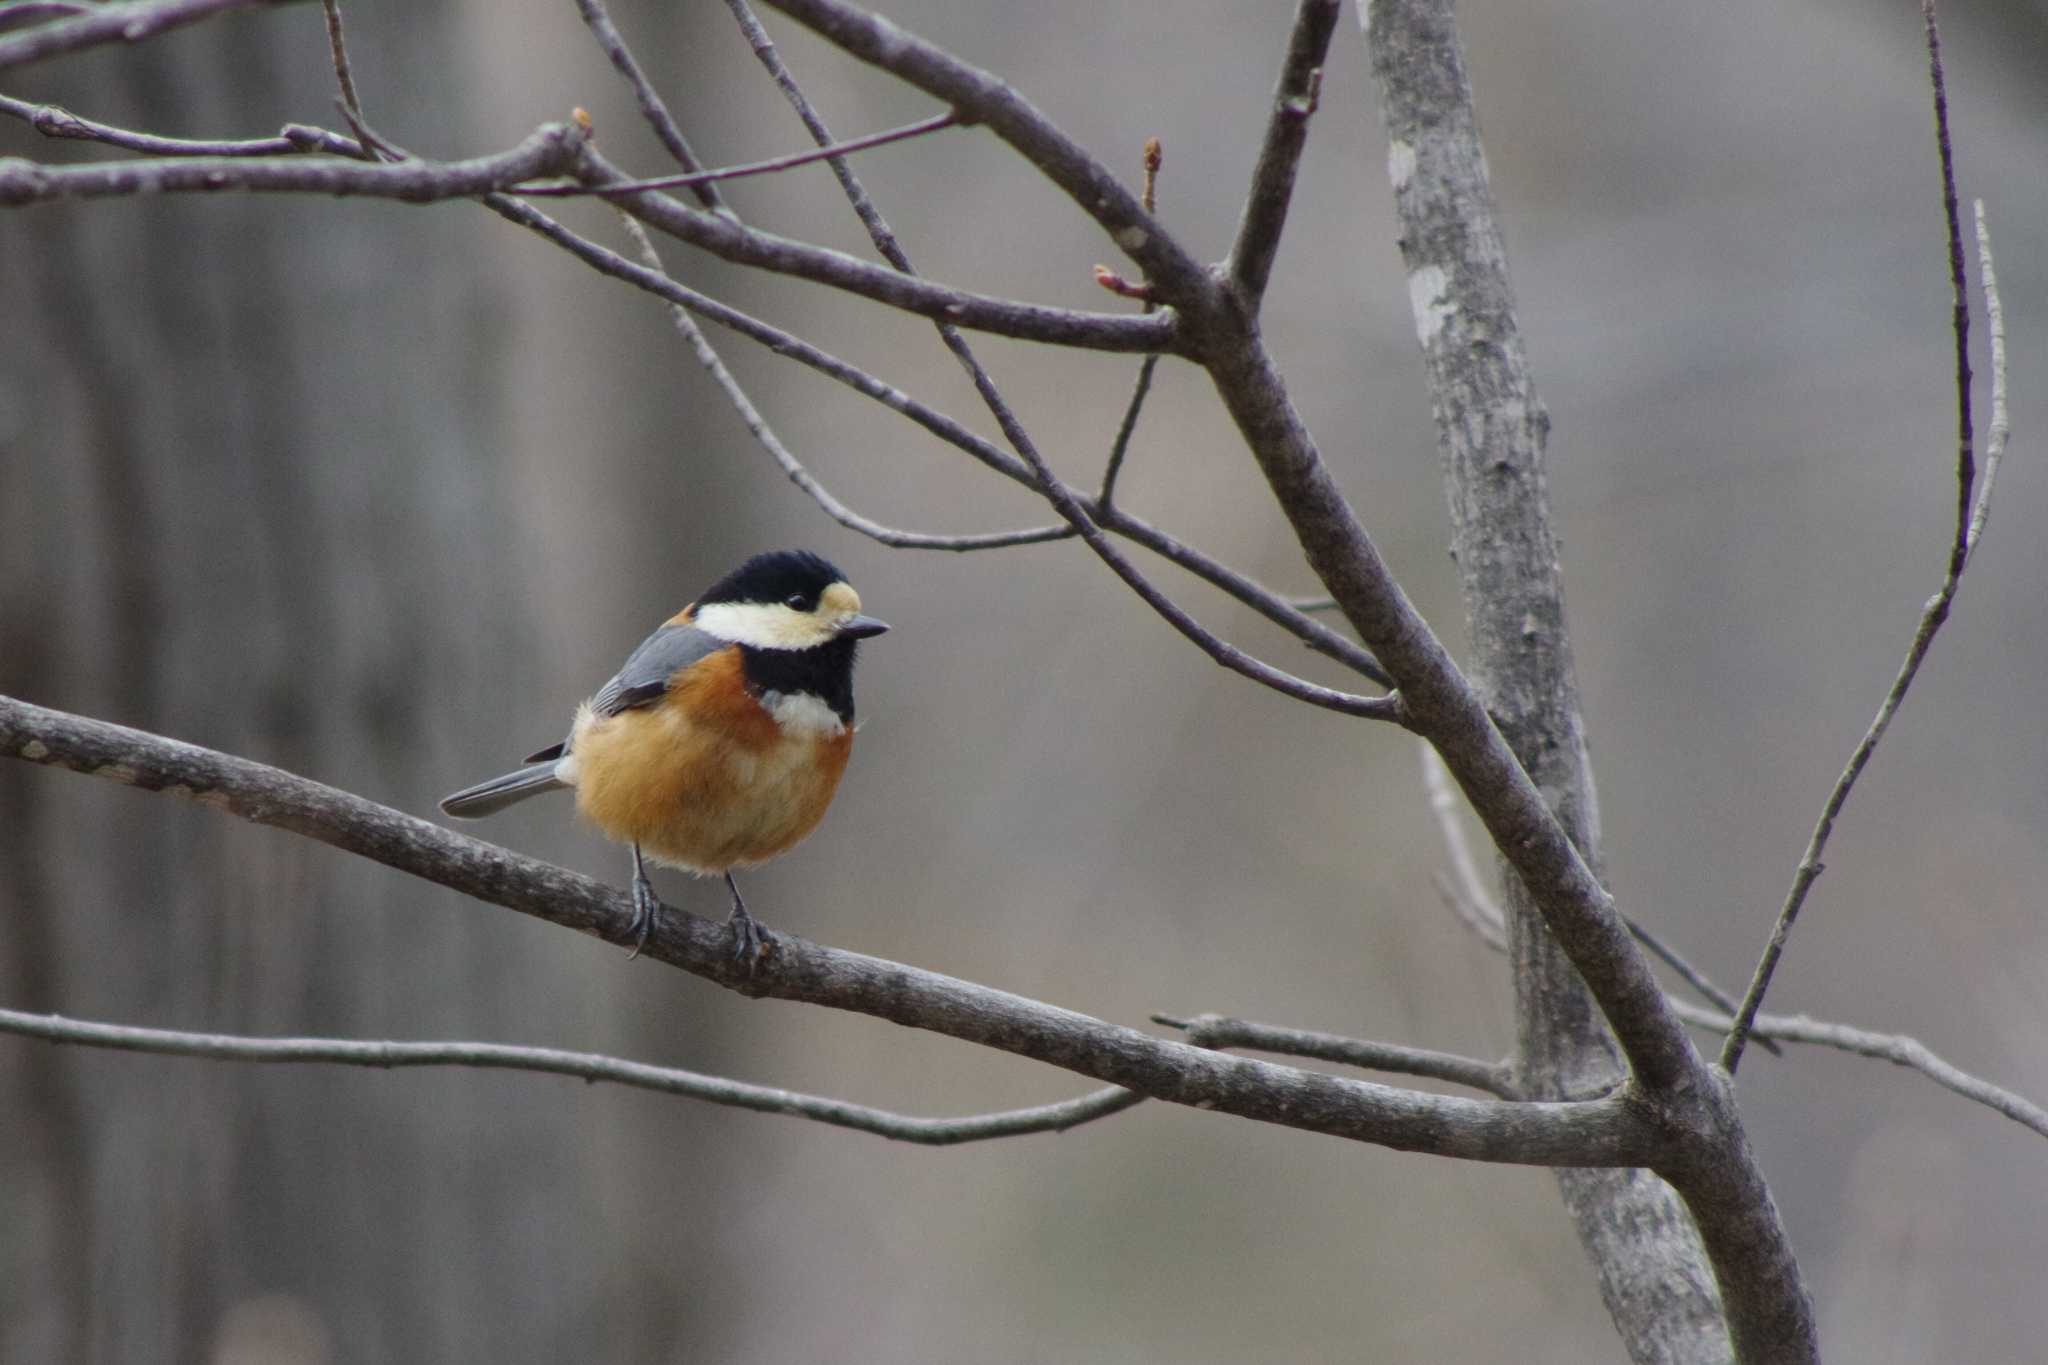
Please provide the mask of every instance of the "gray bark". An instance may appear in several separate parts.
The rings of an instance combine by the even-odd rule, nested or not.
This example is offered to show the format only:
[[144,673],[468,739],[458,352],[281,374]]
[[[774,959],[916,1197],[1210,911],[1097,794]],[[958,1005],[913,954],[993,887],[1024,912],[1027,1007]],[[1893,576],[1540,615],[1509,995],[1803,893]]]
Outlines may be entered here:
[[[1470,671],[1502,733],[1597,876],[1602,873],[1598,808],[1579,707],[1556,539],[1550,524],[1544,450],[1550,423],[1529,370],[1460,47],[1447,5],[1382,2],[1360,8],[1381,101],[1410,293],[1428,374],[1472,648]],[[1696,1230],[1674,1190],[1648,1171],[1566,1169],[1557,1173],[1561,1192],[1601,1282],[1604,1301],[1633,1361],[1665,1363],[1725,1361],[1731,1352],[1719,1294]],[[1598,1094],[1626,1075],[1615,1041],[1581,978],[1548,930],[1522,881],[1501,862],[1516,991],[1519,1082],[1533,1098]]]

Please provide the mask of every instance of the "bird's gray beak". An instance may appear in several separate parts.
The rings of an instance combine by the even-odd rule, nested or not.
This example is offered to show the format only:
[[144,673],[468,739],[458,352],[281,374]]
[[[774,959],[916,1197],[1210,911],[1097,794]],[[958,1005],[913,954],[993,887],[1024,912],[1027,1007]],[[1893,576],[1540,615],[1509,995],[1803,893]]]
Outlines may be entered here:
[[888,624],[878,619],[864,615],[857,615],[838,626],[837,634],[842,637],[857,639],[863,639],[881,635],[891,629]]

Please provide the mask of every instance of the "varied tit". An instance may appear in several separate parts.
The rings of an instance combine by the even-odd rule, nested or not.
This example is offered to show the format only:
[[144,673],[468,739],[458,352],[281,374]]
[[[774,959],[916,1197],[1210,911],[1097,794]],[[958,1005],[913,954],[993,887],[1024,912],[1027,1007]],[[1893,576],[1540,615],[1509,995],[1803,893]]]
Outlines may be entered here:
[[633,847],[634,956],[644,947],[658,903],[642,857],[700,874],[722,874],[730,890],[735,956],[752,964],[768,932],[749,915],[732,870],[760,865],[809,835],[825,813],[849,759],[854,731],[853,675],[857,642],[890,628],[862,612],[860,597],[831,563],[807,551],[776,551],[755,556],[722,578],[645,640],[610,681],[577,709],[568,738],[529,757],[525,767],[450,795],[439,804],[448,815],[477,819],[544,791],[574,789],[577,808],[608,836]]

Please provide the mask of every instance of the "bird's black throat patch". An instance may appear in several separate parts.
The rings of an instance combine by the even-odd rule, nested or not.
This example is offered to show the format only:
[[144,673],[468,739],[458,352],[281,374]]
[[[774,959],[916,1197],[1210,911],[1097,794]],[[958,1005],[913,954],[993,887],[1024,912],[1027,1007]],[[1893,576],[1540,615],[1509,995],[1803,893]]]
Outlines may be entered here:
[[777,650],[741,645],[744,678],[753,693],[808,694],[824,702],[845,723],[851,727],[855,715],[852,684],[857,640],[850,638],[839,638],[804,650]]

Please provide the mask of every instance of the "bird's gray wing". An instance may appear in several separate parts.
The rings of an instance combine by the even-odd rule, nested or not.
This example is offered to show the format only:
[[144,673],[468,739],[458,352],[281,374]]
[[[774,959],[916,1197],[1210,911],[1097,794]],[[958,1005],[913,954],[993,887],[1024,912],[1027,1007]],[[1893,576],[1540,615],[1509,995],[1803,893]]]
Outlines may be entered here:
[[591,708],[599,715],[612,715],[656,702],[665,692],[672,674],[731,644],[691,624],[672,624],[661,627],[636,648],[615,676],[605,684],[591,700]]

